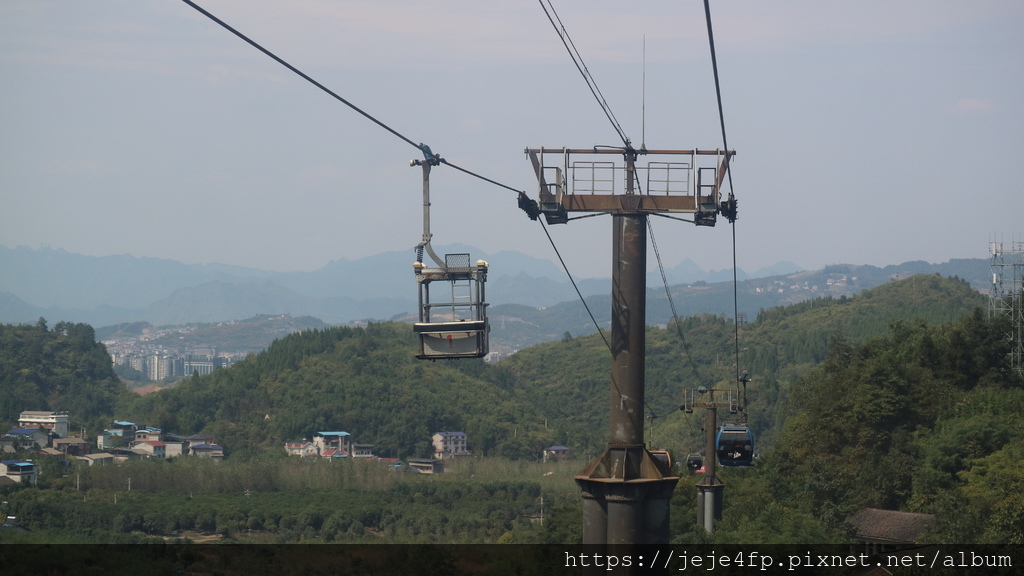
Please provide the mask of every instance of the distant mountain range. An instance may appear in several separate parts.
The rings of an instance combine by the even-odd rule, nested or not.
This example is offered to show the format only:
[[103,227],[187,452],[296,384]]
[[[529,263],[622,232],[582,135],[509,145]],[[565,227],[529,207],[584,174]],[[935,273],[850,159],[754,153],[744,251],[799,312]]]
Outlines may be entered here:
[[[62,250],[0,247],[0,323],[31,323],[44,316],[52,323],[61,321],[84,322],[99,327],[141,320],[159,326],[239,320],[263,314],[311,315],[333,325],[361,320],[414,318],[417,304],[412,252],[389,252],[357,260],[335,260],[317,271],[282,273],[223,265],[188,265],[172,260],[124,255],[98,257],[79,255]],[[506,331],[512,321],[536,325],[553,323],[545,332],[581,334],[595,330],[565,273],[552,262],[509,250],[489,255],[466,245],[437,246],[438,254],[467,252],[492,264],[486,290],[495,332],[502,328],[495,321],[500,314]],[[897,277],[920,273],[959,276],[982,290],[991,279],[987,259],[963,259],[941,264],[914,262],[885,267],[838,265],[810,273],[787,261],[751,274],[738,270],[741,313],[752,320],[759,309],[828,294],[855,293]],[[680,315],[703,313],[733,315],[732,270],[704,271],[690,259],[664,272],[675,294],[673,303]],[[610,279],[575,279],[599,323],[608,317],[610,307]],[[660,272],[649,274],[648,323],[663,323],[670,313]],[[534,341],[539,335],[524,336],[524,341]]]

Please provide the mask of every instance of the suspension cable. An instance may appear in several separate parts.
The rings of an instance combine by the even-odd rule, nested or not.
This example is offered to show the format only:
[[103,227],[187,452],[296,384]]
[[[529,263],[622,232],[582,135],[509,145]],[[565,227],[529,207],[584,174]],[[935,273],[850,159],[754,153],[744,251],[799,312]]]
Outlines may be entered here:
[[443,158],[439,158],[439,162],[449,166],[468,175],[472,176],[499,187],[518,193],[525,193],[525,192],[501,183],[461,167],[454,164]]
[[[705,13],[715,86],[723,144],[726,154],[724,165],[729,183],[729,200],[733,205],[731,209],[735,210],[735,200],[733,190],[732,173],[730,169],[726,131],[719,76],[717,62],[709,0],[704,0]],[[736,248],[735,211],[731,217],[733,274],[734,320],[735,364],[736,380],[740,381],[739,346],[738,282]]]
[[387,131],[415,148],[420,149],[420,145],[411,140],[361,109],[339,95],[259,44],[191,0],[181,0],[202,14],[291,71],[357,112]]
[[[566,264],[546,227],[543,219],[538,219],[553,249],[586,311],[605,344],[607,349],[612,352],[611,346],[604,332],[594,316]],[[611,385],[614,390],[619,391],[616,375],[612,372],[611,379]],[[653,410],[645,399],[643,404],[651,414],[654,414]]]
[[627,148],[631,146],[629,138],[625,134],[599,89],[595,81],[583,61],[581,56],[572,42],[565,28],[552,5],[551,0],[547,0],[549,6],[545,6],[544,0],[539,0],[542,8],[561,39],[574,63],[586,82],[592,93],[608,119]]
[[542,228],[557,256],[561,264],[594,325],[601,336],[607,348],[611,351],[611,347],[606,336],[595,318],[574,279],[568,269],[543,220],[539,219]]
[[723,146],[726,154],[725,163],[726,174],[729,180],[730,188],[730,196],[733,189],[731,174],[731,170],[729,170],[729,151],[726,134],[720,82],[719,78],[716,53],[714,42],[713,30],[709,2],[709,0],[704,0],[710,50],[713,70],[720,123],[723,140]]
[[[427,154],[430,149],[423,144],[418,144],[412,140],[368,113],[300,70],[200,6],[191,0],[182,0],[182,1],[275,61],[340,102],[406,143]],[[519,190],[455,165],[437,156],[438,161],[467,174],[485,181],[489,183],[512,191],[519,192]]]
[[654,234],[654,230],[649,218],[647,222],[653,249],[655,253],[664,286],[676,328],[684,349],[685,355],[692,370],[695,378],[700,386],[705,386],[693,357],[690,346],[685,337],[669,286],[667,278]]

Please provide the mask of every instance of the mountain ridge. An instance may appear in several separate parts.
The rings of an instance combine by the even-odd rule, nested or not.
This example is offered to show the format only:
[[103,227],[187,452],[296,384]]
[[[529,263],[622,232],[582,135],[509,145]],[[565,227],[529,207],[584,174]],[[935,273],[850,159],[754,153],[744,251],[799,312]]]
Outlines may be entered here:
[[[357,260],[335,259],[317,271],[281,273],[220,264],[190,265],[171,260],[123,255],[98,257],[80,255],[58,249],[0,248],[0,268],[6,272],[0,279],[0,323],[31,323],[40,317],[105,326],[144,320],[156,326],[236,320],[263,314],[310,315],[330,324],[345,324],[360,320],[414,318],[417,305],[412,270],[413,253],[389,252]],[[989,281],[987,260],[963,259],[940,264],[916,261],[879,268],[868,265],[835,264],[820,271],[806,271],[787,261],[749,274],[737,269],[740,291],[747,296],[740,312],[753,319],[759,309],[827,294],[851,294],[903,275],[930,273],[963,277],[979,290]],[[492,264],[486,297],[495,319],[504,306],[519,305],[535,311],[553,311],[543,323],[571,316],[580,321],[568,322],[569,329],[555,330],[556,334],[596,332],[580,303],[575,290],[554,262],[507,250],[491,255],[459,244],[437,248],[444,252],[467,252]],[[732,270],[704,271],[690,259],[664,271],[675,295],[673,303],[681,315],[704,313],[732,315]],[[611,278],[575,279],[576,285],[598,317],[607,316]],[[649,324],[664,324],[668,306],[660,271],[649,272]],[[830,275],[840,277],[857,273],[862,277],[859,283],[846,283],[842,291],[824,287]],[[792,289],[790,279],[808,283],[807,292]],[[493,331],[500,342],[500,328],[492,321]],[[772,295],[766,279],[776,279]],[[521,343],[535,342],[535,335],[524,338]],[[819,291],[810,289],[815,280],[821,284]]]

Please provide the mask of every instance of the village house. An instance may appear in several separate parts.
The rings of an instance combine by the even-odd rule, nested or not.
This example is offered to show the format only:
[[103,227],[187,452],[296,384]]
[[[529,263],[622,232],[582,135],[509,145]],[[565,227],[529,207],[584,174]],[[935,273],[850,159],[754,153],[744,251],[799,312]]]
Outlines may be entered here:
[[436,433],[432,436],[432,440],[434,448],[434,458],[442,460],[458,456],[470,455],[470,452],[467,447],[467,438],[465,433],[460,431],[452,431],[450,432],[440,432]]
[[302,457],[310,457],[318,455],[317,447],[311,442],[304,440],[298,441],[285,442],[285,450],[290,455]]
[[205,458],[210,458],[216,460],[220,460],[224,458],[223,449],[220,445],[210,443],[212,444],[198,444],[190,445],[189,450],[189,455]]
[[101,450],[117,447],[123,447],[127,445],[124,439],[121,435],[108,430],[97,434],[96,441],[97,448]]
[[24,411],[19,414],[18,426],[22,428],[40,429],[53,434],[59,437],[66,437],[69,433],[69,417],[67,412],[37,411]]
[[301,457],[308,457],[319,456],[333,460],[352,458],[360,458],[367,459],[376,458],[373,444],[362,444],[354,443],[350,433],[342,431],[323,431],[317,433],[311,441],[303,440],[285,442],[285,449],[288,454]]
[[388,466],[393,470],[401,470],[404,464],[400,459],[396,458],[376,458],[376,461]]
[[0,461],[0,475],[16,482],[27,482],[33,484],[38,483],[38,470],[34,463],[16,460],[8,460],[4,461]]
[[138,449],[123,447],[110,448],[108,452],[113,456],[115,462],[119,463],[131,460],[138,460],[147,456],[147,452]]
[[49,434],[44,430],[36,428],[14,428],[5,433],[4,437],[12,441],[12,445],[16,448],[26,449],[49,447]]
[[312,442],[323,456],[325,451],[330,449],[341,450],[348,454],[352,453],[352,439],[350,433],[342,431],[322,431],[313,436]]
[[91,448],[89,444],[85,439],[74,437],[68,438],[58,438],[53,440],[53,448],[64,454],[75,456],[83,456],[91,453]]
[[142,424],[129,421],[114,421],[111,428],[98,434],[96,442],[98,449],[103,450],[128,446],[136,440],[135,436],[137,430],[146,428]]
[[407,463],[410,469],[422,474],[436,474],[443,473],[444,469],[443,461],[436,459],[411,459],[407,459]]
[[215,444],[216,442],[215,436],[208,434],[194,434],[183,439],[188,445],[203,444]]
[[86,455],[77,458],[76,462],[90,466],[97,465],[105,465],[115,461],[114,455],[104,452],[99,452]]
[[63,462],[67,460],[67,455],[59,450],[54,448],[41,448],[36,451],[36,453],[54,458],[59,461]]
[[856,529],[855,539],[863,544],[866,553],[874,554],[907,548],[918,544],[928,525],[935,520],[933,515],[872,508],[863,508],[848,519],[848,523]]
[[146,427],[148,428],[136,430],[134,434],[134,445],[140,442],[157,441],[159,442],[163,440],[161,429]]
[[320,451],[320,455],[324,458],[330,460],[337,460],[347,458],[350,456],[346,451],[341,449],[328,448]]
[[146,428],[144,424],[130,421],[114,421],[109,433],[123,437],[127,441],[133,439],[137,430]]
[[568,457],[568,447],[557,445],[544,449],[542,456],[542,461],[546,462],[550,460],[553,461],[560,461]]
[[353,458],[375,458],[374,449],[374,445],[370,444],[352,444],[350,453]]
[[162,442],[154,440],[146,440],[142,441],[136,442],[133,448],[136,452],[142,453],[151,458],[166,459],[166,444]]

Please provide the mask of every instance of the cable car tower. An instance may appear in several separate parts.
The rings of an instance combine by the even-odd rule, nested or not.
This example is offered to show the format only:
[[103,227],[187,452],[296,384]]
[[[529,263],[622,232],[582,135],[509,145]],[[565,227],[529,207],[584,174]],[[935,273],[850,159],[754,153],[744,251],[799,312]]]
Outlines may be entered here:
[[[575,479],[582,492],[584,521],[583,544],[663,544],[669,542],[669,502],[679,478],[645,448],[643,431],[644,421],[647,237],[647,219],[652,214],[674,217],[691,214],[693,224],[713,227],[720,213],[732,222],[736,215],[736,199],[722,200],[721,188],[733,151],[713,150],[660,150],[634,149],[626,140],[626,147],[558,148],[526,149],[539,183],[538,201],[520,197],[520,205],[533,220],[543,215],[548,224],[568,223],[573,212],[612,215],[612,320],[611,333],[610,436],[606,451],[587,465]],[[637,160],[655,158],[642,165]]]
[[[697,523],[702,525],[708,533],[714,532],[714,522],[722,518],[724,484],[717,477],[717,463],[726,466],[749,466],[753,463],[754,439],[751,430],[747,427],[748,419],[746,386],[750,379],[745,371],[739,378],[740,389],[691,388],[685,389],[682,410],[691,414],[695,408],[706,408],[704,423],[705,437],[704,477],[697,483]],[[717,413],[718,408],[725,408],[737,416],[735,423],[718,426]]]
[[[431,152],[429,146],[421,145],[425,160],[412,160],[409,165],[423,167],[423,238],[416,247],[417,259],[413,266],[418,286],[418,320],[413,326],[420,339],[420,350],[417,357],[422,359],[477,358],[485,356],[488,352],[489,325],[486,314],[485,287],[488,263],[480,259],[471,267],[469,253],[446,254],[443,260],[431,248],[429,178],[431,167],[440,164],[441,158]],[[431,295],[431,287],[435,282],[442,285],[442,290]],[[424,251],[437,266],[431,267],[424,263]]]

